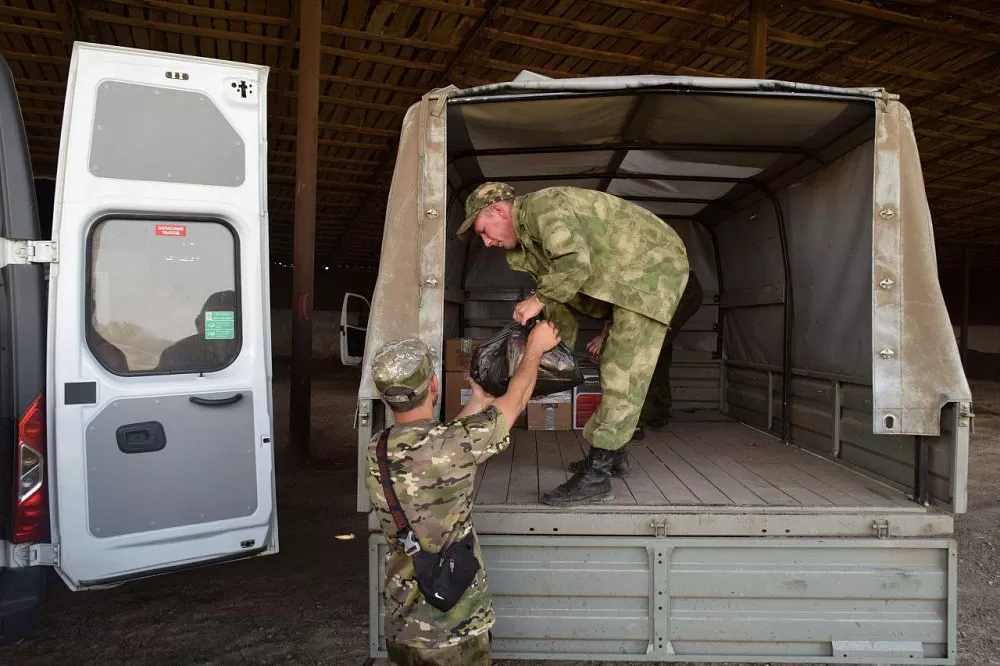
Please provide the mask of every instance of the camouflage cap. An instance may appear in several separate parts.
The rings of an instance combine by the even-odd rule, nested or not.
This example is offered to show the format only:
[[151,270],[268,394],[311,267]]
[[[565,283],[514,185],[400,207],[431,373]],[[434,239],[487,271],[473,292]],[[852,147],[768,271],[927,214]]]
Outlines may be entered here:
[[456,233],[457,237],[462,240],[467,240],[474,235],[471,228],[480,210],[487,206],[501,201],[514,199],[514,190],[510,185],[500,182],[487,182],[477,187],[466,200],[465,207],[466,218]]
[[390,403],[404,403],[412,400],[422,394],[428,386],[434,373],[434,355],[431,349],[416,337],[384,344],[375,354],[372,361],[372,376],[377,389],[384,399]]

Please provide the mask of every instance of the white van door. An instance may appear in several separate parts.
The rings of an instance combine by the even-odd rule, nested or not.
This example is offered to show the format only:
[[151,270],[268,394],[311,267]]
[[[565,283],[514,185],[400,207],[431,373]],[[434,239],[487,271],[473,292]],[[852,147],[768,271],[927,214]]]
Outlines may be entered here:
[[277,552],[277,530],[272,439],[267,253],[265,92],[267,67],[76,43],[71,61],[59,157],[53,233],[59,260],[52,265],[49,302],[49,426],[54,442],[50,481],[56,567],[71,589],[82,589],[197,565]]
[[353,293],[345,293],[341,311],[340,346],[342,364],[349,366],[359,366],[363,360],[367,330],[367,323],[370,311],[370,302],[363,296]]

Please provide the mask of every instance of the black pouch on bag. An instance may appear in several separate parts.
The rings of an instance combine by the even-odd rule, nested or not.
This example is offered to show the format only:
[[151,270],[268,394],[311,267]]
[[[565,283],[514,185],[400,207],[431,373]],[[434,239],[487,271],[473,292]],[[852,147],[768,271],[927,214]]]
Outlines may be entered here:
[[471,533],[463,539],[454,543],[446,549],[436,555],[422,550],[413,556],[418,586],[428,603],[443,611],[448,611],[459,601],[474,581],[480,569],[480,565],[475,556],[473,535]]
[[444,612],[450,610],[462,597],[471,585],[481,567],[475,555],[475,545],[472,532],[439,553],[431,553],[423,550],[404,514],[394,491],[389,471],[386,448],[390,429],[386,429],[381,435],[376,451],[381,483],[389,509],[397,528],[396,537],[405,552],[413,561],[419,590],[429,604]]

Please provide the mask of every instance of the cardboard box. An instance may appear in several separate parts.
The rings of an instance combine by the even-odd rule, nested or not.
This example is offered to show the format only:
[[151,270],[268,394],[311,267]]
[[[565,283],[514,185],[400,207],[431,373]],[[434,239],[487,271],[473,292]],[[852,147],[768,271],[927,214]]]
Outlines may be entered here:
[[[471,391],[466,380],[469,376],[468,372],[446,372],[443,390],[443,402],[442,421],[448,422],[456,418],[458,414],[471,398]],[[517,428],[527,428],[527,420],[526,413],[522,413],[510,429]]]
[[528,430],[555,431],[570,430],[572,426],[572,391],[566,391],[532,399],[527,406],[527,422]]
[[571,430],[572,420],[572,403],[529,403],[527,409],[527,425],[529,431],[566,431]]
[[445,372],[445,378],[443,392],[443,421],[448,422],[455,419],[460,411],[468,402],[471,397],[471,391],[466,380],[469,376],[467,372]]
[[444,370],[447,372],[463,372],[468,373],[471,368],[472,357],[480,345],[487,340],[481,339],[458,338],[445,340],[444,351]]
[[583,367],[584,382],[573,389],[573,428],[578,430],[584,427],[602,401],[602,391],[600,381],[599,372],[596,367]]

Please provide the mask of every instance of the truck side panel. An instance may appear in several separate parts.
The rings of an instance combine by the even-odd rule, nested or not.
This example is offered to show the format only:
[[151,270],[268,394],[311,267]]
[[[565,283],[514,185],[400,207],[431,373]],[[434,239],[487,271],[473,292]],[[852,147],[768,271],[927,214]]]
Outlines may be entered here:
[[[865,539],[611,538],[536,536],[511,537],[484,535],[482,541],[497,620],[493,633],[494,659],[566,659],[660,661],[767,661],[771,662],[955,664],[956,550],[952,540]],[[372,656],[384,656],[381,596],[373,586]],[[385,548],[379,535],[370,540],[370,576],[383,582]]]

